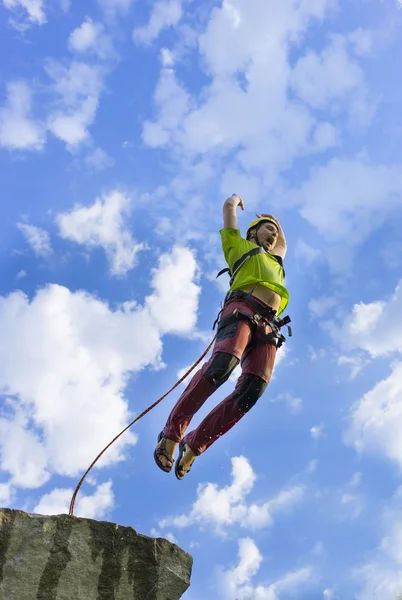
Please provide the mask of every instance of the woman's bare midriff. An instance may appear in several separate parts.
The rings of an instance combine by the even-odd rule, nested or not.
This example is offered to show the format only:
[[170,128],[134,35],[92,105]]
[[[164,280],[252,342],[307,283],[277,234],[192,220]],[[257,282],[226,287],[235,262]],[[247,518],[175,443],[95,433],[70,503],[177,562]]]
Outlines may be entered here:
[[242,291],[249,292],[254,289],[253,293],[252,295],[263,302],[271,307],[275,310],[278,311],[281,301],[281,297],[276,293],[270,289],[265,286],[258,284],[247,286],[241,288]]

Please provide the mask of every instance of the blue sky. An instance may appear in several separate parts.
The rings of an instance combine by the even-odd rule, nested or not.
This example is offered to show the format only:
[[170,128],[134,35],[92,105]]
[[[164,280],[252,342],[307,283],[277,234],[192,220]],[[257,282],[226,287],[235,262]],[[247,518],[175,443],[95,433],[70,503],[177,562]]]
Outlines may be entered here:
[[[229,280],[214,277],[224,265],[219,236],[223,201],[235,191],[246,203],[238,218],[243,235],[256,212],[272,212],[281,220],[287,239],[286,273],[294,335],[279,352],[272,382],[251,413],[195,462],[192,472],[181,482],[157,469],[152,459],[156,438],[183,385],[114,445],[87,479],[77,500],[75,514],[132,526],[143,534],[168,537],[195,556],[192,584],[184,599],[251,600],[395,600],[402,591],[402,357],[402,239],[402,162],[400,157],[402,81],[402,14],[398,0],[303,0],[158,1],[112,0],[3,0],[0,6],[2,64],[0,98],[0,168],[2,172],[0,314],[0,395],[0,504],[45,515],[67,512],[73,489],[92,459],[132,418],[168,390],[207,347]],[[195,424],[233,389],[238,370],[195,417]]]

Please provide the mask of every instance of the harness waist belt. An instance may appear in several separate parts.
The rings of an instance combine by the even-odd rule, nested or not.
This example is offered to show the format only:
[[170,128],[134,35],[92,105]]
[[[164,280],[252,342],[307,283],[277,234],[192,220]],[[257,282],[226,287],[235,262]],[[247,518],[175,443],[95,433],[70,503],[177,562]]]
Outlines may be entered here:
[[[279,348],[285,341],[286,338],[280,333],[280,328],[287,324],[289,337],[292,337],[292,331],[289,323],[292,321],[288,315],[281,319],[276,317],[276,310],[268,306],[265,307],[253,298],[251,296],[252,292],[245,292],[241,290],[235,290],[233,291],[229,291],[225,298],[224,304],[226,304],[229,300],[238,298],[241,299],[253,309],[257,312],[252,318],[249,314],[249,319],[256,325],[261,318],[266,320],[272,330],[271,333],[255,341],[254,343],[262,343],[267,342],[271,343]],[[243,318],[247,315],[235,309],[234,313],[237,313],[237,318]],[[215,320],[214,329],[217,321]],[[235,315],[227,315],[232,317]]]
[[256,311],[264,318],[272,321],[275,317],[277,311],[267,305],[266,307],[265,307],[251,297],[251,293],[248,293],[241,290],[234,290],[236,291],[231,291],[226,295],[224,303],[228,301],[236,298],[244,300],[252,309]]

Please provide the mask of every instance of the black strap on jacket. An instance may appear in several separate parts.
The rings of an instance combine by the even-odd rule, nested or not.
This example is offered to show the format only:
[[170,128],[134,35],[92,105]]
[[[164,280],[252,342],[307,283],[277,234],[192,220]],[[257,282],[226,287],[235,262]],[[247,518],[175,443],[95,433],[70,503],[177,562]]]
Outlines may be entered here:
[[[220,277],[223,273],[227,272],[231,276],[230,283],[230,288],[234,281],[235,276],[240,269],[246,262],[250,257],[257,254],[266,253],[266,251],[261,246],[252,249],[241,256],[234,264],[232,271],[228,268],[224,268],[217,274],[216,278]],[[281,256],[271,254],[271,256],[276,259],[282,268],[284,277],[285,277],[285,273],[283,265],[283,260]]]
[[220,271],[216,277],[217,278],[223,274],[223,273],[228,272],[231,277],[230,282],[230,286],[232,286],[235,276],[240,269],[251,256],[261,253],[265,253],[265,250],[260,246],[252,249],[244,254],[234,263],[232,271],[228,268],[225,268]]

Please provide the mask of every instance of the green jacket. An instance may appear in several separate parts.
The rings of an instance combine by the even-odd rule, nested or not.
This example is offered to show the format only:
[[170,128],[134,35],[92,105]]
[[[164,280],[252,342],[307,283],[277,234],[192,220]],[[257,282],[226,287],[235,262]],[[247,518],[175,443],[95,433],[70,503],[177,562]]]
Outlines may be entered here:
[[[284,286],[284,270],[278,261],[272,254],[266,253],[262,253],[250,257],[240,269],[236,275],[230,290],[236,290],[254,284],[260,284],[276,292],[281,298],[281,303],[278,312],[278,316],[284,311],[289,301],[289,292]],[[257,245],[243,238],[239,230],[230,228],[224,228],[219,231],[221,236],[222,246],[224,256],[230,270],[232,270],[234,263],[243,255],[252,249],[257,247]]]

